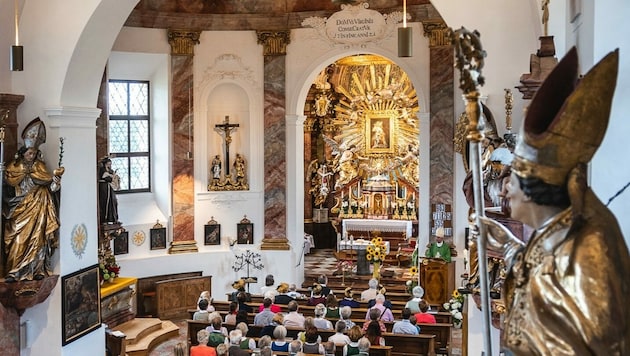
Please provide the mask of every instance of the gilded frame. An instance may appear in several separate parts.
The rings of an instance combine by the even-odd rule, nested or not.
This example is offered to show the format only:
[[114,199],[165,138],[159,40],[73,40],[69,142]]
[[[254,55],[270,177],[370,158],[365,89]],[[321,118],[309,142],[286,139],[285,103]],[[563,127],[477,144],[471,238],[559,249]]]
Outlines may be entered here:
[[99,272],[99,266],[96,264],[62,277],[61,281],[62,287],[62,345],[64,346],[89,333],[101,327],[101,311]]
[[396,133],[394,114],[389,111],[377,111],[375,112],[369,112],[366,114],[365,131],[365,145],[367,154],[391,154],[395,153],[396,143],[395,131]]

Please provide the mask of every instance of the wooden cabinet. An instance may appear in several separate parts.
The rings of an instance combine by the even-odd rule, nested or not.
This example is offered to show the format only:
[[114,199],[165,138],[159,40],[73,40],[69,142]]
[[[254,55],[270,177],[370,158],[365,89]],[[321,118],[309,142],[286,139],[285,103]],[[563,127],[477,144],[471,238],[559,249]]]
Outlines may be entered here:
[[454,262],[448,263],[438,260],[428,260],[426,264],[422,263],[420,270],[420,282],[425,291],[424,299],[430,304],[437,304],[441,305],[449,300],[453,291],[455,288],[455,266]]

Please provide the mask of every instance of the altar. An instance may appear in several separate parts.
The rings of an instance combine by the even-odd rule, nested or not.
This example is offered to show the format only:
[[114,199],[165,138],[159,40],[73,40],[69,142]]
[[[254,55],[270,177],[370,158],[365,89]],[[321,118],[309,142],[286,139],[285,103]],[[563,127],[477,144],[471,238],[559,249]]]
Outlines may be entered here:
[[371,239],[370,232],[378,230],[383,234],[386,233],[405,233],[405,238],[408,238],[412,236],[412,221],[408,220],[392,220],[370,219],[344,219],[342,222],[342,239],[347,240],[352,233],[359,232],[366,232],[366,235],[362,236],[354,236],[355,239],[360,238]]

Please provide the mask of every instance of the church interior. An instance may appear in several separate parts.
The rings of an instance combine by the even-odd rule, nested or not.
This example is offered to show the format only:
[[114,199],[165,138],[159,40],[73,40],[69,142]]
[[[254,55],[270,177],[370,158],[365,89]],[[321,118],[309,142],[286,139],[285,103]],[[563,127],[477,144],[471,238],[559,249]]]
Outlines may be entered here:
[[[630,71],[629,7],[623,1],[541,0],[514,1],[346,0],[317,1],[231,0],[87,0],[0,1],[0,42],[6,53],[0,57],[0,170],[3,174],[3,235],[0,263],[0,353],[4,355],[88,355],[120,342],[108,330],[145,315],[165,320],[185,319],[204,289],[226,308],[235,281],[242,280],[256,298],[268,274],[307,293],[321,273],[337,295],[350,283],[356,293],[368,288],[369,278],[378,278],[396,307],[410,298],[410,284],[424,286],[425,298],[446,316],[448,341],[457,335],[456,348],[430,344],[445,354],[482,354],[489,339],[498,356],[504,305],[501,301],[502,258],[489,254],[492,325],[486,329],[479,296],[478,251],[472,231],[474,169],[482,170],[486,213],[526,241],[533,228],[510,218],[509,207],[502,200],[503,179],[532,96],[560,59],[575,46],[580,57],[579,71],[584,74],[608,52],[620,48],[618,80],[606,136],[588,167],[588,183],[616,217],[628,245],[630,236],[630,193],[624,191],[630,180],[630,168],[619,163],[630,128],[625,116],[629,109]],[[36,256],[45,273],[23,269],[13,274],[12,214],[8,176],[23,147],[40,149],[37,158],[46,164],[57,223],[47,255]],[[480,165],[469,158],[470,120],[453,42],[454,31],[465,28],[477,32],[485,56],[478,89],[483,122]],[[458,291],[472,292],[460,308],[464,320],[456,327],[441,308]],[[72,305],[72,290],[81,282],[92,286],[94,295]],[[145,355],[175,332],[171,331],[146,349],[134,355]],[[393,346],[382,354],[406,354]],[[92,313],[72,312],[85,307]]]

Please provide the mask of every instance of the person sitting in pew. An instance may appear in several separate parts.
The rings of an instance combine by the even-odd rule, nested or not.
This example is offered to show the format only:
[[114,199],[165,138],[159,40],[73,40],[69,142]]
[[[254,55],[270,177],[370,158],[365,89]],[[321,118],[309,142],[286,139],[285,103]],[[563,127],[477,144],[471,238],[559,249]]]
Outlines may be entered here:
[[217,356],[227,356],[228,354],[228,346],[225,344],[221,344],[217,346],[216,349]]
[[248,313],[244,310],[240,310],[240,308],[236,315],[236,324],[243,323],[247,324],[249,320]]
[[417,320],[415,315],[411,315],[409,319],[410,323],[417,329],[418,333],[420,333],[421,329],[419,325],[417,325]]
[[314,354],[318,354],[325,355],[325,350],[321,342],[321,337],[318,332],[317,328],[313,326],[308,326],[305,331],[305,341],[301,350],[305,353]]
[[351,287],[347,287],[344,291],[344,297],[339,303],[340,307],[347,306],[348,306],[352,308],[360,308],[361,305],[359,301],[355,300],[353,297],[353,290]]
[[272,342],[272,338],[269,336],[265,335],[265,336],[260,337],[258,341],[258,348],[261,349],[265,348],[266,347],[270,347]]
[[399,334],[417,335],[419,332],[418,328],[414,325],[409,320],[412,315],[410,309],[404,308],[402,312],[402,320],[395,322],[392,329],[392,333]]
[[304,326],[305,317],[302,314],[298,313],[298,309],[299,305],[296,301],[292,301],[287,305],[288,312],[284,318],[283,325],[286,327],[295,327],[300,328]]
[[365,333],[365,337],[369,340],[371,345],[376,345],[385,346],[385,340],[382,333],[379,322],[372,320],[368,325]]
[[266,295],[264,294],[268,291],[275,291],[276,288],[274,286],[275,282],[274,277],[272,274],[268,274],[265,278],[265,286],[261,287],[260,292],[261,295]]
[[271,348],[272,351],[276,351],[289,352],[289,344],[286,340],[287,330],[284,326],[280,325],[275,328],[273,332],[273,336],[275,340],[272,341]]
[[271,324],[274,316],[277,314],[271,310],[272,301],[268,298],[265,298],[262,305],[264,309],[254,316],[254,325],[261,325],[263,326]]
[[376,298],[376,296],[378,293],[378,289],[379,283],[377,279],[373,278],[368,281],[368,286],[369,288],[365,290],[361,293],[361,300],[364,301],[368,301]]
[[302,352],[302,343],[301,341],[296,339],[296,340],[291,341],[291,342],[289,345],[289,354],[290,356],[294,356],[301,352]]
[[[387,308],[391,310],[393,310],[393,305],[390,300],[387,300],[385,296],[386,296],[386,289],[383,285],[379,285],[378,294],[382,294],[385,298],[384,302],[383,300],[383,305]],[[376,299],[373,299],[368,301],[368,308],[372,308],[376,303]]]
[[227,324],[236,324],[236,315],[238,312],[238,303],[234,301],[232,301],[229,306],[229,310],[225,317],[224,322]]
[[219,344],[228,343],[228,340],[222,332],[221,318],[214,318],[211,323],[213,323],[205,329],[209,332],[208,341],[207,345],[216,348]]
[[336,346],[334,342],[327,341],[327,342],[322,343],[323,346],[325,351],[325,355],[328,356],[335,356],[336,348]]
[[[370,341],[366,338],[364,337],[359,340],[358,345],[358,351],[359,351],[357,355],[364,356],[364,355],[369,356],[369,350],[371,346],[371,345]],[[383,346],[385,345],[380,345]]]
[[288,295],[289,290],[289,286],[288,284],[283,282],[278,285],[277,289],[278,295],[275,296],[274,301],[275,304],[282,304],[287,305],[287,304],[296,299],[293,297]]
[[318,277],[317,282],[321,287],[321,295],[325,297],[334,292],[327,286],[327,280],[328,282],[327,276],[322,274]]
[[283,325],[283,323],[284,317],[282,313],[278,313],[274,315],[274,316],[271,323],[262,327],[260,334],[260,337],[267,335],[267,336],[274,337],[274,333],[277,326]]
[[206,299],[200,299],[198,303],[198,311],[195,312],[192,319],[198,321],[209,322],[209,321],[208,317],[210,313],[207,309],[208,305],[208,300]]
[[379,320],[387,322],[395,321],[391,310],[391,306],[386,306],[385,303],[386,300],[383,294],[379,293],[375,299],[375,304],[372,306],[370,308],[366,314],[366,320],[370,320],[370,311],[375,309],[380,311]]
[[252,307],[245,303],[252,301],[250,299],[248,302],[246,292],[239,292],[237,296],[238,307],[239,311],[243,310],[247,313],[252,313],[253,311]]
[[413,297],[406,303],[405,308],[406,308],[410,309],[411,313],[415,314],[420,312],[419,303],[422,299],[424,295],[424,289],[420,286],[416,286],[412,289],[412,293]]
[[[202,291],[198,300],[198,304],[203,299],[207,300],[208,302],[208,307],[205,309],[208,310],[210,312],[216,311],[215,310],[214,306],[212,306],[213,299],[210,295],[210,292],[208,291]],[[202,309],[197,309],[200,310]]]
[[347,356],[358,355],[360,351],[359,350],[358,345],[359,341],[363,338],[363,332],[360,327],[355,325],[355,326],[351,328],[348,332],[348,336],[351,342],[343,348],[343,356]]
[[375,321],[379,323],[382,332],[386,332],[386,327],[381,318],[381,316],[382,312],[378,309],[377,308],[373,308],[373,309],[368,310],[368,320],[365,321],[362,328],[362,332],[364,333],[366,332],[368,327],[372,321]]
[[295,284],[291,284],[289,287],[289,291],[287,293],[288,296],[295,299],[305,299],[306,297],[304,295],[297,291],[297,287]]
[[350,330],[355,324],[350,318],[351,318],[352,308],[348,306],[344,306],[340,308],[340,320],[344,321],[346,325],[346,332]]
[[207,330],[203,329],[197,332],[197,340],[199,345],[195,346],[191,346],[190,351],[190,356],[217,356],[216,350],[212,347],[207,345],[208,341],[209,333]]
[[248,356],[251,354],[245,350],[240,347],[240,343],[242,338],[242,333],[240,329],[235,329],[229,332],[229,343],[230,345],[228,349],[228,354],[231,356]]
[[416,319],[418,323],[426,323],[435,324],[436,322],[435,316],[429,313],[428,312],[429,308],[429,304],[426,301],[422,300],[419,304],[420,310],[420,312],[415,314]]
[[331,335],[328,339],[329,342],[332,342],[336,344],[345,344],[345,345],[349,344],[351,340],[350,339],[344,332],[346,332],[346,325],[345,321],[341,320],[338,320],[335,325],[335,334]]
[[246,284],[244,279],[239,279],[232,284],[232,286],[235,290],[231,295],[231,301],[239,302],[238,301],[238,294],[242,292],[243,293],[245,293],[246,297],[246,302],[250,302],[251,300],[251,294],[245,291],[245,288]]
[[325,304],[326,308],[326,312],[325,317],[329,319],[337,319],[340,317],[339,304],[339,303],[335,295],[331,293],[326,298],[326,302]]
[[320,303],[316,305],[314,309],[314,313],[315,317],[313,321],[316,328],[321,329],[333,329],[333,326],[331,322],[325,318],[326,312],[327,309],[325,305]]
[[[275,298],[278,294],[277,292],[273,291],[269,291],[264,295],[264,299],[271,299],[272,303],[270,306],[270,310],[275,313],[278,313],[282,311],[282,308],[278,305],[273,302]],[[264,308],[264,304],[260,304],[257,312],[261,312]]]
[[322,303],[322,304],[326,302],[326,297],[322,295],[322,286],[319,284],[315,284],[315,285],[312,289],[312,294],[308,301],[307,300],[307,305],[312,306]]
[[247,337],[249,330],[247,323],[241,322],[240,322],[236,325],[236,329],[237,329],[241,330],[242,336],[240,344],[240,348],[245,350],[249,350],[251,351],[257,347],[256,342],[253,338],[249,337]]

